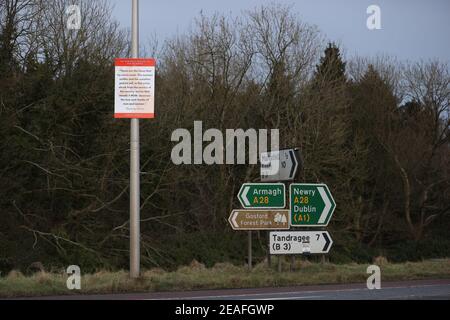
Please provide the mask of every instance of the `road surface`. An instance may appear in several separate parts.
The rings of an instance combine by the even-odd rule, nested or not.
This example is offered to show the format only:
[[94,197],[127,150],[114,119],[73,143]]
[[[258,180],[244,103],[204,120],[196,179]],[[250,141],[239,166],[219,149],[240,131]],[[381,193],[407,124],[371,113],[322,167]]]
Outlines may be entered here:
[[382,282],[380,290],[368,290],[365,283],[355,284],[321,285],[272,288],[235,289],[190,291],[178,292],[165,292],[118,294],[88,295],[77,295],[63,296],[41,297],[37,299],[63,299],[78,300],[82,299],[95,300],[157,300],[161,299],[168,300],[279,300],[385,300],[399,299],[401,300],[414,299],[431,299],[450,300],[450,279],[445,280],[426,280],[391,282]]

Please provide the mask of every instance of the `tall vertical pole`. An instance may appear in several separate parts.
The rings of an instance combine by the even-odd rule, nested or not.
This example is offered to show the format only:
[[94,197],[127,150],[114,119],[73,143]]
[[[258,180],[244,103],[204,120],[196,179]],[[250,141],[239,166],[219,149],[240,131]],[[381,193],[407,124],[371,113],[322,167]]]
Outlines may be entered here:
[[291,257],[291,271],[296,271],[295,265],[296,261],[296,257],[297,256],[293,255]]
[[[134,118],[131,119],[130,140],[130,277],[135,278],[139,277],[140,271],[140,157],[139,134],[139,119]],[[132,37],[131,52],[132,58],[138,58],[139,54],[139,15],[138,0],[132,0]]]
[[270,245],[270,233],[268,230],[267,235],[267,258],[268,268],[270,269],[272,266],[271,262]]
[[252,268],[252,231],[248,231],[248,268],[251,272]]

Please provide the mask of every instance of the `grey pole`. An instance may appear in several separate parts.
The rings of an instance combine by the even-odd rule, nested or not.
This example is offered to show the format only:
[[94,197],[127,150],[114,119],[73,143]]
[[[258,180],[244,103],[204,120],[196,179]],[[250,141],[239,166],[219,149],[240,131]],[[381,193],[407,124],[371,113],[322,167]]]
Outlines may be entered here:
[[[139,277],[140,271],[140,162],[139,129],[139,119],[131,118],[130,143],[130,277],[135,278]],[[139,54],[139,15],[138,0],[132,0],[132,37],[131,52],[132,58],[138,58]]]
[[252,231],[248,231],[248,267],[251,272],[252,269]]
[[267,235],[268,235],[267,240],[267,258],[268,268],[270,269],[272,265],[271,262],[270,245],[270,233],[268,230]]

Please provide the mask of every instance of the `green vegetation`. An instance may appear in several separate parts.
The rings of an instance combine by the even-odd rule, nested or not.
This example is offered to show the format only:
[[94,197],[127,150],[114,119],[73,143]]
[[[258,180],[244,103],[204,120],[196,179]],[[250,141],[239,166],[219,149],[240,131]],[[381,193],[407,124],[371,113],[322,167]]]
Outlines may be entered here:
[[[450,79],[448,63],[440,61],[404,62],[388,57],[369,58],[343,56],[343,48],[323,41],[323,36],[317,28],[303,21],[288,7],[273,5],[256,8],[237,17],[199,15],[191,30],[161,44],[141,43],[155,52],[142,54],[156,56],[155,119],[141,121],[141,200],[142,268],[173,271],[195,259],[209,267],[223,261],[240,265],[245,263],[246,233],[232,231],[226,220],[232,209],[240,207],[236,196],[242,183],[259,181],[259,165],[176,165],[171,162],[172,132],[178,128],[192,129],[195,120],[203,121],[203,129],[279,129],[281,147],[300,147],[303,166],[297,181],[327,184],[338,206],[328,227],[334,242],[329,257],[331,263],[369,263],[374,256],[383,255],[393,262],[450,257]],[[129,56],[128,33],[112,18],[108,0],[80,0],[83,23],[80,30],[66,30],[65,11],[68,0],[37,1],[23,0],[1,0],[0,5],[0,273],[4,275],[15,269],[29,275],[38,268],[51,272],[75,264],[84,272],[127,269],[129,258],[129,121],[113,118],[114,92],[114,58]],[[266,255],[267,233],[254,232],[255,261],[260,263]],[[284,275],[273,275],[268,271],[268,281],[284,283]],[[164,277],[179,277],[181,287],[185,278],[179,273],[164,273]],[[53,275],[36,276],[43,283],[52,283]],[[123,278],[119,272],[114,283],[120,288]],[[246,285],[253,281],[249,275],[242,283]],[[199,285],[205,284],[200,276]]]
[[[290,265],[286,262],[282,263],[284,271],[280,273],[267,267],[267,264],[258,264],[251,273],[245,266],[237,266],[227,263],[218,263],[211,268],[207,268],[194,260],[189,266],[184,266],[173,272],[167,272],[161,269],[153,269],[143,272],[139,279],[130,279],[126,271],[110,272],[102,271],[82,276],[81,290],[67,290],[66,285],[67,275],[60,273],[52,273],[40,272],[28,277],[14,270],[7,276],[0,279],[0,297],[36,296],[47,295],[84,294],[147,292],[184,290],[257,287],[349,283],[364,283],[367,279],[367,264],[350,264],[340,265],[325,263],[311,263],[307,261],[296,261],[295,267],[296,271],[289,272]],[[429,279],[441,279],[450,278],[450,259],[394,264],[388,263],[385,258],[379,258],[376,262],[381,268],[382,281]]]

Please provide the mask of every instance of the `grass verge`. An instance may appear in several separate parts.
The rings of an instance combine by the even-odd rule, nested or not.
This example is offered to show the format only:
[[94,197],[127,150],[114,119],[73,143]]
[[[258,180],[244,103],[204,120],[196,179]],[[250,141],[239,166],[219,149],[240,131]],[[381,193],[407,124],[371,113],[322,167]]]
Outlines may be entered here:
[[[116,293],[139,292],[173,291],[207,289],[305,285],[322,284],[353,283],[365,283],[368,276],[366,272],[368,264],[347,264],[311,263],[307,261],[296,261],[295,271],[289,271],[289,264],[283,265],[285,271],[281,272],[269,268],[263,264],[256,265],[250,273],[245,266],[237,266],[227,263],[219,263],[211,268],[206,268],[198,262],[194,262],[189,266],[180,267],[177,271],[169,272],[159,269],[152,269],[144,271],[139,279],[130,279],[126,271],[109,272],[103,271],[92,274],[82,275],[81,284],[81,290],[68,290],[66,286],[67,275],[63,273],[52,273],[40,272],[30,276],[25,276],[19,272],[12,271],[5,277],[0,277],[0,297],[6,298],[52,295]],[[450,278],[450,259],[438,259],[419,262],[395,263],[389,263],[383,260],[379,263],[382,281],[429,279],[441,279]]]

